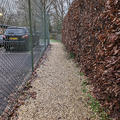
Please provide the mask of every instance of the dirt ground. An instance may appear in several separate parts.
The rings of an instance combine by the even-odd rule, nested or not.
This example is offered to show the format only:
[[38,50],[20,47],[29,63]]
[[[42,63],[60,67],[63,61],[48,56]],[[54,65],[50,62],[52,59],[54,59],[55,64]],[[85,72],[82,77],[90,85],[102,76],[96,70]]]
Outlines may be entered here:
[[83,98],[84,98],[83,94],[81,90],[81,82],[83,78],[83,77],[80,76],[79,68],[76,67],[76,65],[72,59],[67,59],[67,54],[64,50],[63,44],[59,43],[52,43],[51,51],[49,51],[48,57],[44,64],[40,66],[37,70],[38,77],[37,78],[32,84],[33,88],[29,91],[33,91],[37,93],[37,96],[35,100],[31,98],[25,101],[25,105],[21,106],[18,111],[19,115],[19,119],[17,120],[94,120],[96,119],[91,119],[92,114],[91,110],[87,107],[86,106],[86,100],[85,102]]

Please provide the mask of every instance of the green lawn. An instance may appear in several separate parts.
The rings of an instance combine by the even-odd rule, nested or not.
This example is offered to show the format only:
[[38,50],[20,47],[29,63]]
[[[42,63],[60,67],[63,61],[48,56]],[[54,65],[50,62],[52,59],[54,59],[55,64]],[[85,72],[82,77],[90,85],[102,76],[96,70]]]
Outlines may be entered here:
[[51,39],[50,42],[53,43],[58,42],[62,42],[58,40]]

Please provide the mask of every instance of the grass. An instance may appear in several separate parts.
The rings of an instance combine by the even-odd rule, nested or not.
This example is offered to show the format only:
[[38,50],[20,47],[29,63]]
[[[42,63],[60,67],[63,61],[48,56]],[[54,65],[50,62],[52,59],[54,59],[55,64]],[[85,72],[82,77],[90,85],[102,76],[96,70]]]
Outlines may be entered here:
[[53,43],[58,42],[62,42],[59,40],[51,39],[50,42]]
[[80,72],[80,76],[84,76],[84,73],[82,72]]
[[71,52],[70,53],[68,58],[71,59],[75,59],[75,54]]
[[[87,87],[88,83],[87,80],[83,80],[82,85],[82,91],[86,96],[87,100],[88,99],[87,103],[89,107],[90,105],[91,110],[100,117],[100,120],[110,120],[107,114],[101,106],[99,102],[99,101],[96,100],[89,92],[88,88]],[[83,74],[82,75],[83,77]]]

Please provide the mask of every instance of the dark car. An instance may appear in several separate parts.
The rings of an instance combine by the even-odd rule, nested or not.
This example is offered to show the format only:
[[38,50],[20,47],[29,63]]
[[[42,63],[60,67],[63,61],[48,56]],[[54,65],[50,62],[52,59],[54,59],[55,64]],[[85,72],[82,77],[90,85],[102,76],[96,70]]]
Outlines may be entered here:
[[3,35],[0,35],[0,47],[4,46],[3,45]]
[[33,41],[33,47],[39,45],[40,33],[38,32],[33,32],[33,37],[32,35]]
[[29,42],[30,44],[29,40],[30,36],[29,38],[29,33],[27,28],[25,27],[8,27],[5,32],[3,39],[4,39],[4,47],[8,52],[12,46],[13,47],[17,49],[28,50],[29,50],[29,44],[30,46]]

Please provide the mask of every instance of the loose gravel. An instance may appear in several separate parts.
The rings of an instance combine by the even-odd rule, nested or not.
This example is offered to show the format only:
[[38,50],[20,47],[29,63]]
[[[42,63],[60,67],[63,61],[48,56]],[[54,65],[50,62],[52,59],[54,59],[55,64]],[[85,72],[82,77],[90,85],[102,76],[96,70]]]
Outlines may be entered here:
[[64,50],[63,44],[59,43],[52,43],[52,46],[50,51],[49,52],[47,59],[44,64],[40,66],[37,70],[37,74],[38,76],[36,80],[32,83],[33,88],[29,91],[33,91],[37,93],[37,96],[35,100],[31,98],[25,101],[25,104],[20,107],[18,111],[19,115],[19,116],[18,120],[98,120],[96,119],[91,118],[92,114],[91,110],[87,107],[86,106],[86,102],[83,95],[81,88],[81,82],[83,78],[84,77],[81,77],[79,73],[80,69],[76,67],[76,65],[72,59],[67,59],[67,54]]

